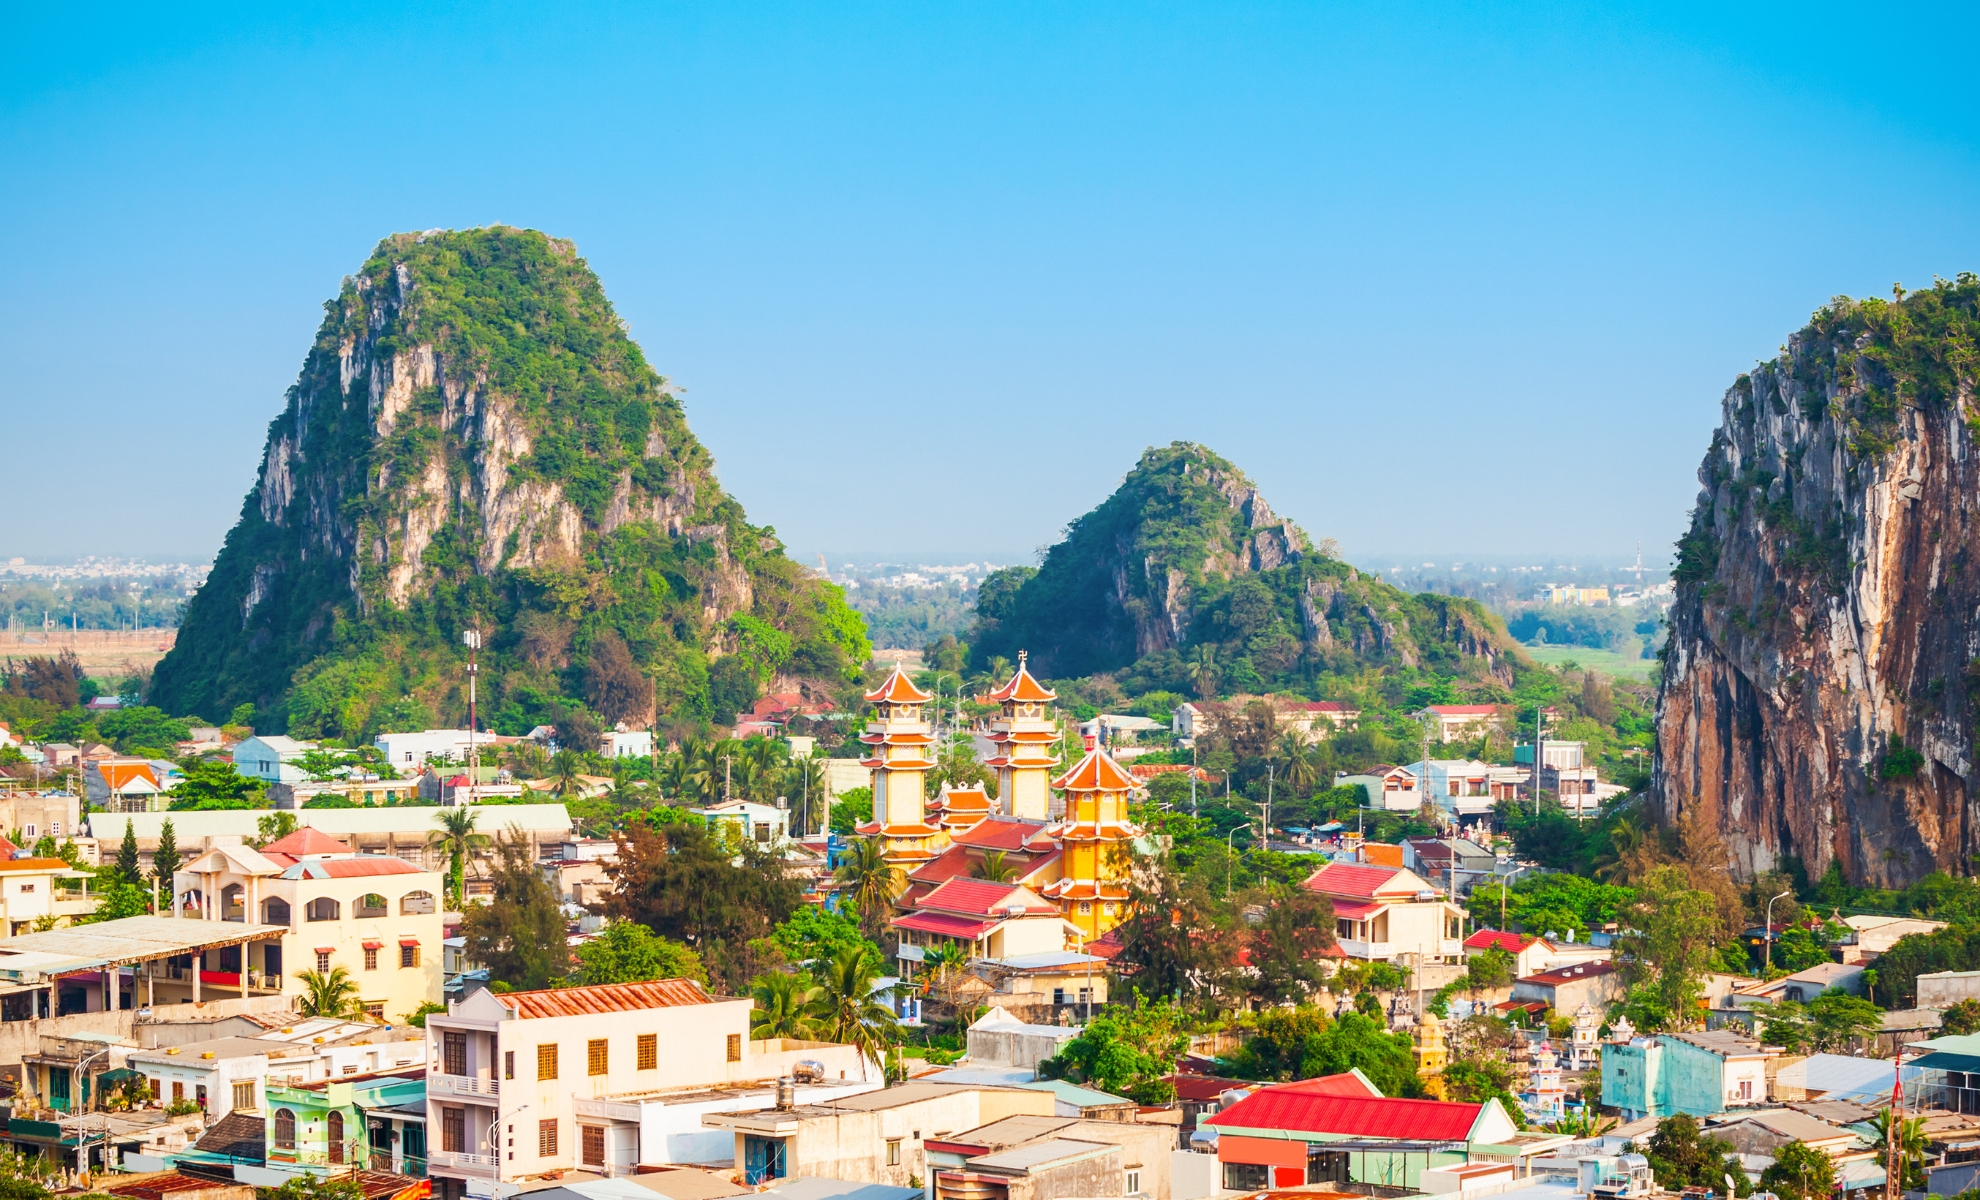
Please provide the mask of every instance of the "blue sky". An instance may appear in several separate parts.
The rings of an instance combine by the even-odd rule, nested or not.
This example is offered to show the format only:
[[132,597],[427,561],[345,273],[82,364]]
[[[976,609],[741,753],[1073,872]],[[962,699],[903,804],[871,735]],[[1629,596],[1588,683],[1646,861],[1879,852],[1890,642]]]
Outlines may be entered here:
[[505,222],[574,238],[653,361],[687,389],[688,414],[731,491],[798,551],[1025,555],[1107,494],[1145,445],[1197,439],[1239,463],[1281,511],[1360,558],[1429,554],[1662,554],[1684,524],[1723,388],[1833,296],[1920,285],[1978,264],[1973,10],[1889,6],[757,5],[338,5],[314,9],[13,11],[0,51],[0,405],[0,555],[212,554],[252,483],[263,437],[337,282],[389,231]]

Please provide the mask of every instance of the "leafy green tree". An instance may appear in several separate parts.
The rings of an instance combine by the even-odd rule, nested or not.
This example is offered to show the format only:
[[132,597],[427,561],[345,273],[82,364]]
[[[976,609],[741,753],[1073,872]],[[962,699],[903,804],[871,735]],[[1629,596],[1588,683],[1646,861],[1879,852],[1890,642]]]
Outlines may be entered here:
[[1041,1077],[1066,1079],[1147,1104],[1166,1104],[1174,1099],[1174,1086],[1165,1080],[1189,1045],[1188,1025],[1184,1012],[1167,1002],[1148,1003],[1137,993],[1133,1007],[1110,1006],[1087,1021],[1080,1035],[1062,1045],[1058,1054],[1038,1064]]
[[364,1200],[363,1187],[351,1177],[328,1178],[306,1173],[294,1176],[279,1187],[264,1190],[270,1200]]
[[183,862],[176,844],[176,835],[173,822],[168,815],[161,824],[158,843],[153,855],[153,878],[158,881],[162,892],[169,898],[174,891],[173,875]]
[[754,1006],[751,1015],[751,1035],[752,1039],[787,1038],[808,1040],[817,1032],[823,989],[812,983],[808,975],[773,971],[757,976],[750,991]]
[[713,986],[725,994],[741,994],[762,968],[754,948],[759,943],[769,947],[771,932],[799,908],[802,890],[783,857],[747,839],[718,839],[699,821],[659,826],[628,822],[618,836],[618,860],[611,870],[618,886],[603,902],[608,917],[639,923],[694,950],[711,974]]
[[1359,1069],[1387,1096],[1419,1096],[1422,1090],[1415,1073],[1411,1041],[1407,1034],[1389,1033],[1383,1017],[1353,1011],[1335,1019],[1312,1006],[1266,1010],[1256,1016],[1252,1034],[1229,1061],[1229,1070],[1241,1078],[1282,1080],[1307,1078]]
[[[1774,1162],[1763,1171],[1760,1181],[1762,1187],[1785,1200],[1829,1200],[1836,1190],[1834,1162],[1826,1153],[1800,1142],[1793,1142],[1776,1151]],[[1744,1174],[1734,1173],[1736,1184],[1744,1181]]]
[[843,949],[851,947],[867,948],[877,957],[880,948],[864,938],[857,920],[844,912],[811,905],[802,905],[777,926],[770,936],[777,949],[792,963],[807,966],[822,958],[834,957]]
[[1942,1027],[1946,1033],[1956,1035],[1965,1035],[1980,1031],[1980,1000],[1968,998],[1960,1001],[1946,1008],[1942,1014]]
[[295,832],[299,827],[298,819],[292,811],[279,810],[267,813],[258,820],[256,837],[250,841],[251,845],[257,848],[273,844]]
[[190,731],[187,721],[173,719],[157,707],[140,706],[118,709],[97,718],[98,733],[121,753],[132,754],[147,752],[157,756],[170,756],[177,743],[189,739]]
[[358,986],[345,967],[338,966],[323,974],[309,969],[294,976],[303,984],[303,992],[297,999],[298,1010],[305,1016],[324,1017],[349,1016],[359,1011]]
[[857,825],[869,823],[873,820],[873,798],[870,788],[853,788],[841,793],[832,800],[829,821],[829,831],[843,835],[851,835]]
[[98,877],[98,886],[95,892],[98,904],[95,912],[76,920],[77,924],[102,922],[149,914],[151,897],[149,890],[124,879],[115,867],[104,870]]
[[905,873],[885,860],[883,844],[876,838],[862,838],[852,844],[833,877],[843,900],[851,903],[860,916],[861,929],[869,939],[878,940],[885,928],[894,903],[905,887]]
[[191,759],[181,764],[182,779],[170,790],[171,811],[199,811],[248,809],[260,807],[265,803],[265,782],[257,778],[241,775],[233,763]]
[[1461,1058],[1450,1062],[1442,1073],[1445,1095],[1449,1100],[1470,1103],[1482,1103],[1489,1099],[1497,1099],[1507,1115],[1524,1129],[1523,1111],[1512,1090],[1513,1078],[1509,1062],[1502,1057]]
[[135,834],[134,822],[126,820],[116,864],[117,875],[123,880],[134,885],[140,883],[143,877],[140,854]]
[[1115,966],[1133,969],[1136,986],[1152,994],[1195,1003],[1211,1001],[1237,979],[1239,943],[1228,907],[1215,902],[1203,880],[1183,871],[1173,852],[1139,862],[1129,882],[1129,913],[1117,929],[1124,947]]
[[466,906],[463,923],[466,957],[487,966],[491,980],[505,981],[515,990],[547,989],[569,972],[568,925],[555,892],[535,867],[526,838],[516,831],[498,840],[490,902]]
[[822,963],[816,977],[820,993],[815,1002],[815,1021],[828,1040],[856,1046],[861,1051],[863,1079],[866,1059],[878,1059],[883,1049],[898,1040],[898,1026],[894,1012],[875,992],[880,973],[877,959],[858,949],[844,948],[833,958]]
[[1516,964],[1514,956],[1503,948],[1494,946],[1470,957],[1467,967],[1466,984],[1471,990],[1480,992],[1508,986],[1513,982]]
[[[1702,1136],[1697,1118],[1680,1113],[1659,1122],[1645,1150],[1655,1180],[1663,1188],[1674,1191],[1687,1187],[1723,1188],[1726,1175],[1732,1177],[1738,1195],[1748,1195],[1753,1190],[1732,1144],[1724,1139]],[[1827,1195],[1826,1191],[1813,1198],[1805,1197],[1801,1200],[1819,1200]]]
[[1325,952],[1335,944],[1333,905],[1326,897],[1299,887],[1278,889],[1266,899],[1263,918],[1250,933],[1250,961],[1255,973],[1251,989],[1253,995],[1272,1004],[1305,1000],[1321,986],[1327,975]]
[[592,940],[578,947],[575,953],[576,969],[571,982],[581,986],[678,978],[690,979],[705,985],[708,980],[706,969],[694,952],[682,944],[655,934],[644,926],[618,920],[609,924]]
[[1873,1036],[1882,1028],[1883,1012],[1868,1001],[1833,988],[1809,1003],[1808,1008],[1815,1048],[1819,1051],[1843,1051],[1859,1040]]
[[1702,1004],[1702,980],[1715,959],[1717,945],[1724,933],[1718,903],[1713,894],[1692,888],[1685,869],[1666,865],[1646,873],[1635,901],[1622,915],[1628,927],[1622,940],[1626,955],[1626,977],[1632,984],[1645,983],[1672,1020],[1688,1024]]
[[445,1005],[431,1001],[424,1001],[405,1017],[406,1023],[422,1029],[426,1027],[426,1018],[433,1013],[443,1013],[447,1011]]

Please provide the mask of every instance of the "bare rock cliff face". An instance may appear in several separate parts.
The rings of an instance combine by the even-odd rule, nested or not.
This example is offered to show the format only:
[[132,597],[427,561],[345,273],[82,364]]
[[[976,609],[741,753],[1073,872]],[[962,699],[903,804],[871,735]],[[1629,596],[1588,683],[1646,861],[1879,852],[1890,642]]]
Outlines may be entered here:
[[1703,489],[1680,549],[1678,589],[1659,702],[1655,793],[1667,818],[1694,813],[1722,832],[1746,876],[1798,859],[1813,877],[1836,863],[1851,882],[1897,887],[1938,869],[1964,874],[1980,846],[1972,789],[1976,703],[1980,703],[1980,565],[1974,520],[1980,491],[1973,353],[1980,284],[1963,277],[1894,302],[1837,300],[1792,339],[1782,356],[1741,377],[1723,398],[1723,420],[1699,473]]

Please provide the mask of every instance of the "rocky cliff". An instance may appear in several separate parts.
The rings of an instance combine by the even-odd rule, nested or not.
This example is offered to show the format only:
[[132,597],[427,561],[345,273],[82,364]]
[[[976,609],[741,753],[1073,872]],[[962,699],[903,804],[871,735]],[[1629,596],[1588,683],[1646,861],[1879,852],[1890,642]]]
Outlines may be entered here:
[[1655,793],[1667,817],[1694,812],[1723,833],[1747,875],[1797,859],[1815,876],[1837,863],[1850,882],[1900,886],[1938,868],[1964,874],[1980,845],[1972,792],[1976,703],[1980,703],[1980,579],[1975,506],[1980,500],[1980,403],[1973,391],[1980,331],[1980,281],[1966,276],[1892,301],[1837,299],[1791,339],[1780,357],[1739,378],[1724,396],[1722,421],[1699,473],[1703,490],[1679,550],[1678,590],[1659,701]]
[[1412,597],[1352,569],[1325,542],[1317,547],[1294,523],[1275,514],[1257,488],[1235,466],[1200,445],[1176,443],[1147,451],[1111,497],[1068,526],[1065,540],[1049,548],[1039,569],[1011,568],[984,581],[971,651],[981,660],[1030,651],[1034,668],[1059,678],[1132,669],[1152,685],[1203,692],[1202,682],[1186,673],[1210,670],[1225,691],[1258,690],[1314,671],[1380,663],[1406,669],[1421,666],[1511,684],[1510,642],[1501,624],[1473,602],[1434,596]]
[[476,627],[490,643],[481,701],[502,732],[522,732],[535,723],[648,720],[657,701],[664,717],[723,718],[775,677],[841,680],[866,654],[861,624],[834,589],[806,578],[767,529],[753,527],[713,478],[711,456],[689,431],[677,391],[648,365],[572,244],[531,231],[492,228],[388,237],[331,303],[283,411],[271,424],[258,480],[153,684],[156,703],[217,718],[250,703],[265,728],[289,723],[305,734],[360,738],[383,726],[464,718],[459,634]]

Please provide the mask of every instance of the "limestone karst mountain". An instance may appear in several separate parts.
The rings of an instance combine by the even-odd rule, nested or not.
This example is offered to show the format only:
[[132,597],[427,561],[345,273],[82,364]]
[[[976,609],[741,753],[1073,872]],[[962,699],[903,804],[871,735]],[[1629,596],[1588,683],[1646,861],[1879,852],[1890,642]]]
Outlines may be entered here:
[[480,710],[498,732],[521,733],[538,723],[634,721],[727,716],[765,687],[842,684],[868,656],[863,625],[835,589],[806,575],[715,481],[711,456],[689,430],[677,391],[648,365],[573,244],[530,231],[498,227],[389,236],[327,306],[325,318],[268,436],[259,478],[154,682],[154,703],[218,719],[251,704],[259,727],[346,738],[465,717],[462,632],[484,631]]

